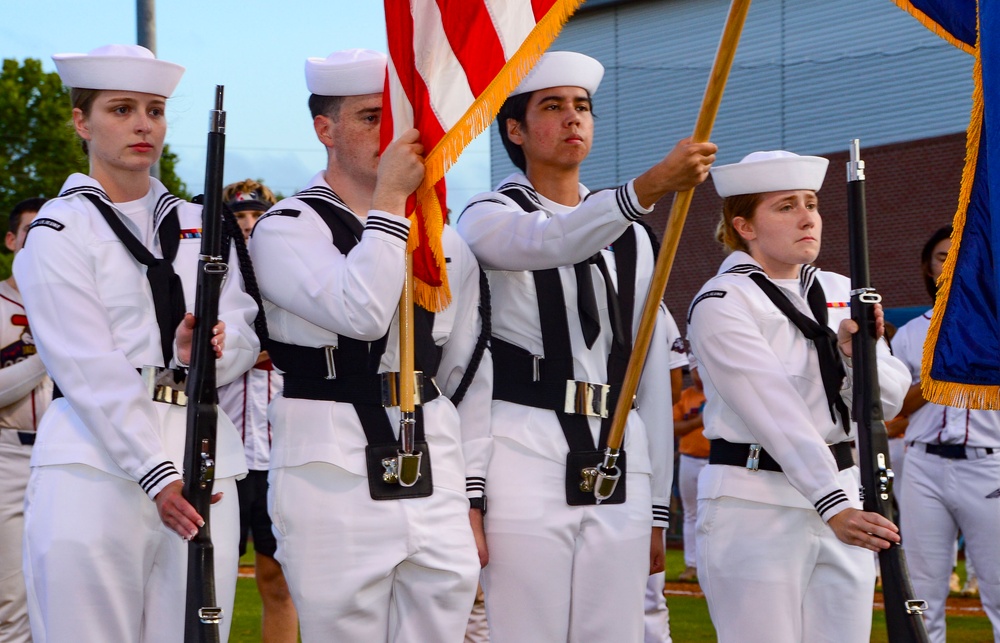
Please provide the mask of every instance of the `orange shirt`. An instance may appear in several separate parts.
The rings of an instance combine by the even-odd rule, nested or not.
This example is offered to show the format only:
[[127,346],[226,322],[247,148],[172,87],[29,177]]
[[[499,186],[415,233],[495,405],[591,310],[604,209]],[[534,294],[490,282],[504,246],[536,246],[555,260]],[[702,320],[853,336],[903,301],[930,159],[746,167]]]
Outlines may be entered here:
[[[676,422],[694,417],[700,413],[705,400],[704,394],[693,386],[683,389],[679,402],[674,407],[674,421]],[[699,428],[682,437],[679,442],[678,453],[693,457],[705,458],[709,457],[710,444],[703,434],[703,428]]]

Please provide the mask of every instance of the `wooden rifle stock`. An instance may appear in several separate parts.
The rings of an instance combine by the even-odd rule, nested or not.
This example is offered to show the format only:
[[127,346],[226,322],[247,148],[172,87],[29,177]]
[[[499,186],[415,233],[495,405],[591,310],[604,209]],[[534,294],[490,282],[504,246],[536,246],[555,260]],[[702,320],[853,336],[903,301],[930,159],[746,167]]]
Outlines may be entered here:
[[[852,419],[857,423],[861,479],[864,495],[864,509],[893,520],[892,497],[893,474],[890,465],[887,430],[884,422],[877,368],[875,304],[881,299],[870,285],[868,257],[864,164],[860,159],[859,140],[851,141],[851,160],[848,164],[848,217],[851,275],[851,316],[860,329],[852,338],[853,386]],[[921,614],[926,607],[926,602],[915,599],[902,546],[894,543],[890,548],[879,552],[888,639],[895,643],[930,642]]]
[[216,604],[215,589],[214,555],[210,529],[210,516],[214,477],[218,413],[215,356],[212,344],[213,328],[217,324],[220,293],[228,268],[226,258],[222,256],[222,182],[225,141],[225,113],[222,108],[223,86],[217,86],[215,108],[212,112],[208,140],[201,248],[197,277],[197,284],[194,314],[196,318],[186,390],[188,401],[183,494],[206,522],[189,542],[184,641],[188,643],[218,643],[220,639],[219,625],[224,614]]

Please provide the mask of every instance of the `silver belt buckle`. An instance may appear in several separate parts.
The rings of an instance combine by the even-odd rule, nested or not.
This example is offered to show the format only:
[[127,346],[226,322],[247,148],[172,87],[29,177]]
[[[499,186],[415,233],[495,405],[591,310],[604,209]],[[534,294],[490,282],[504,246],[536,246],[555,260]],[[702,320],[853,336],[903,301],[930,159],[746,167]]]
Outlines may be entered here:
[[177,382],[175,378],[175,370],[153,366],[144,366],[141,370],[141,376],[146,387],[150,399],[157,402],[180,406],[187,406],[187,397],[184,389],[186,381]]
[[610,389],[609,385],[569,380],[566,383],[566,391],[563,411],[568,414],[575,414],[595,417],[608,418],[607,400]]
[[751,444],[749,449],[748,460],[747,458],[746,468],[751,471],[759,471],[759,463],[761,448],[761,444]]
[[[399,372],[387,372],[381,374],[381,402],[383,407],[392,407],[399,406]],[[433,377],[425,378],[422,371],[414,371],[414,402],[415,406],[421,406],[424,402],[424,386],[428,381],[441,393]]]
[[325,346],[323,347],[327,371],[327,373],[324,379],[329,380],[337,379],[334,357],[334,352],[337,348],[337,346]]

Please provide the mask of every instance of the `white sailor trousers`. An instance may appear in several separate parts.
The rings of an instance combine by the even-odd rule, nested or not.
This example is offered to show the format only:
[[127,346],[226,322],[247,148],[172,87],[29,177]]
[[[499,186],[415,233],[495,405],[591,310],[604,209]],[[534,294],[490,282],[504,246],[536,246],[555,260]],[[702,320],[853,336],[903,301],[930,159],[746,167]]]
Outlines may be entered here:
[[489,504],[485,522],[490,561],[482,574],[492,643],[531,643],[590,642],[642,643],[644,634],[644,595],[649,575],[649,553],[652,522],[649,474],[627,473],[627,501],[622,504],[594,506],[568,506],[565,498],[565,464],[544,458],[512,440],[496,437],[487,476]]
[[[24,562],[33,643],[176,643],[183,640],[188,544],[161,523],[155,504],[137,483],[82,464],[33,467],[28,487],[25,514]],[[238,563],[238,499],[234,477],[214,480],[214,492],[223,492],[224,498],[212,506],[210,525],[213,539],[217,604],[225,610],[220,639],[226,641],[230,631]]]
[[429,497],[398,500],[374,501],[370,496],[367,478],[328,463],[316,462],[299,466],[274,468],[269,475],[269,509],[277,542],[276,559],[281,562],[298,615],[303,643],[351,642],[378,643],[461,643],[476,594],[480,566],[469,520],[469,504],[464,494],[437,486]]
[[873,556],[869,550],[842,543],[815,510],[767,504],[725,496],[698,500],[698,575],[720,643],[862,643],[870,640],[875,572]]
[[929,603],[925,618],[930,640],[935,643],[946,641],[945,604],[949,591],[949,579],[954,561],[954,549],[959,530],[964,534],[967,557],[974,562],[983,606],[993,626],[994,640],[1000,643],[1000,494],[996,493],[1000,488],[1000,453],[985,455],[985,449],[970,449],[975,457],[967,459],[949,459],[926,453],[922,444],[915,444],[906,451],[906,472],[899,492],[901,533],[915,595]]
[[30,471],[31,446],[21,444],[18,431],[7,428],[0,430],[0,641],[7,643],[28,643],[30,639],[24,579],[22,571],[22,547],[24,498]]

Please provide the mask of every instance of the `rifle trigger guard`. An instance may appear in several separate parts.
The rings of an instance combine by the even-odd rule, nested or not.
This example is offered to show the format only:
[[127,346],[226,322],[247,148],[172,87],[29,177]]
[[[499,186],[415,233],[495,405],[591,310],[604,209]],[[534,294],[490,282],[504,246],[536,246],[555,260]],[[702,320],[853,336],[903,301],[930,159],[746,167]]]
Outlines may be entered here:
[[905,601],[905,610],[908,615],[920,615],[928,609],[928,604],[925,600],[919,599],[911,599]]

